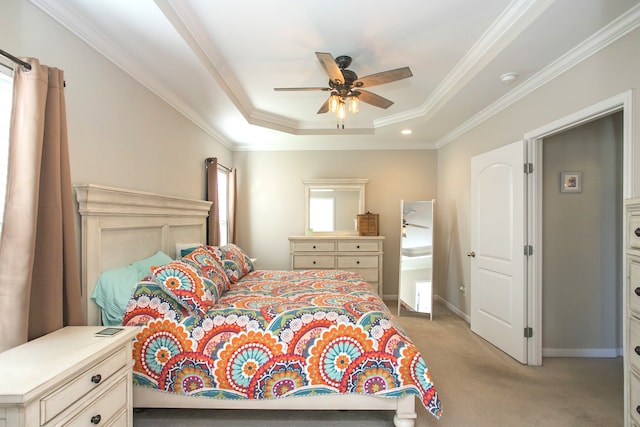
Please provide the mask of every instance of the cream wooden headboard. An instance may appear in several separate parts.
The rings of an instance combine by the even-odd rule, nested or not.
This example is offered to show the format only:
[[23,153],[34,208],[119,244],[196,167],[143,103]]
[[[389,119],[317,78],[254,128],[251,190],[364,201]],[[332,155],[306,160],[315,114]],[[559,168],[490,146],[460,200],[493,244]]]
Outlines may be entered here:
[[79,212],[81,216],[81,264],[83,308],[87,325],[100,325],[100,309],[90,298],[99,277],[103,271],[127,265],[135,261],[151,256],[159,250],[175,258],[175,243],[206,242],[206,224],[211,202],[196,200],[90,184],[75,186]]

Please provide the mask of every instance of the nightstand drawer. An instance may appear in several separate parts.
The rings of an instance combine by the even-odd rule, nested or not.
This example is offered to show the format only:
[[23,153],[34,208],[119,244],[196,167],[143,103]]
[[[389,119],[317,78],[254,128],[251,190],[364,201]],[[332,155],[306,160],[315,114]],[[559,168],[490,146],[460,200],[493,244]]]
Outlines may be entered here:
[[[130,362],[131,356],[125,348],[121,348],[111,356],[95,365],[53,392],[42,398],[40,402],[41,411],[40,414],[42,425],[48,422],[76,401],[98,387],[106,381],[115,373],[122,368],[126,367]],[[107,340],[111,338],[101,338]]]
[[293,259],[293,269],[335,269],[335,256],[330,256],[296,255]]
[[338,259],[338,269],[368,268],[378,268],[378,256],[339,256]]
[[338,242],[338,252],[375,252],[379,251],[379,247],[378,242],[367,242],[360,241],[356,242]]
[[[84,427],[94,425],[109,425],[111,422],[121,418],[121,413],[127,408],[127,377],[123,377],[105,393],[87,407],[82,410],[73,418],[68,422],[64,424],[64,427]],[[126,422],[126,418],[122,421]]]
[[294,242],[293,247],[295,252],[330,252],[335,251],[335,246],[334,242],[310,241],[312,242]]

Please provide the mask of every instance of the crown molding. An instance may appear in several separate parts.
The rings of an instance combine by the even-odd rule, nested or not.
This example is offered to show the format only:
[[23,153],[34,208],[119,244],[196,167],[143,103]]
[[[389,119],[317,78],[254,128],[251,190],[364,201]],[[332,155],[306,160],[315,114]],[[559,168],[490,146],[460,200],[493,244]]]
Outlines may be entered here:
[[441,148],[510,106],[533,92],[544,85],[629,33],[640,26],[640,4],[638,4],[584,41],[529,79],[525,81],[501,98],[487,107],[454,130],[435,142],[436,148]]
[[90,25],[78,14],[64,3],[51,0],[29,0],[33,4],[111,62],[185,117],[219,143],[227,148],[232,149],[234,144],[213,128],[198,114],[180,100],[176,94],[169,90],[159,81],[153,78],[151,73],[146,70],[132,57],[126,54],[94,27]]
[[496,56],[506,47],[508,43],[524,30],[553,3],[553,0],[536,1],[532,0],[516,0],[508,6],[439,85],[435,89],[423,105],[418,108],[399,114],[376,120],[374,126],[379,127],[393,124],[410,119],[428,119],[437,113],[442,105],[456,94],[473,76],[477,74]]

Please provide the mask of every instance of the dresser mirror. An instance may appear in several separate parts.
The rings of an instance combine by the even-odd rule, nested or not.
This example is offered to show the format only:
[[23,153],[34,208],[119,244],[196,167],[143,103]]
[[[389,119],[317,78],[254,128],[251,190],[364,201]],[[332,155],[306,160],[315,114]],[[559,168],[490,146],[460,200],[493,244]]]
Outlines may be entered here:
[[357,215],[364,213],[365,205],[365,187],[368,179],[309,179],[303,180],[305,191],[305,235],[357,235]]
[[428,313],[431,320],[433,303],[432,292],[432,259],[433,237],[433,215],[435,199],[428,201],[401,201],[400,250],[398,313],[406,312],[421,313]]

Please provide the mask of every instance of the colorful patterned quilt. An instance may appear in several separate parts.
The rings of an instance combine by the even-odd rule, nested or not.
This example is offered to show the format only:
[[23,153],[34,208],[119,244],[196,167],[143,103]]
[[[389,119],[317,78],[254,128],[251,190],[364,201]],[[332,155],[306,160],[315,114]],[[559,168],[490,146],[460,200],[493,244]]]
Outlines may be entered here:
[[351,393],[391,397],[400,397],[410,394],[417,396],[428,411],[439,418],[441,414],[440,402],[427,365],[414,345],[394,320],[384,303],[357,274],[337,271],[282,271],[258,270],[249,273],[223,293],[203,316],[188,310],[176,302],[151,276],[139,282],[125,314],[123,324],[143,326],[134,343],[134,384],[176,394],[205,396],[218,399],[270,399],[294,396]]

